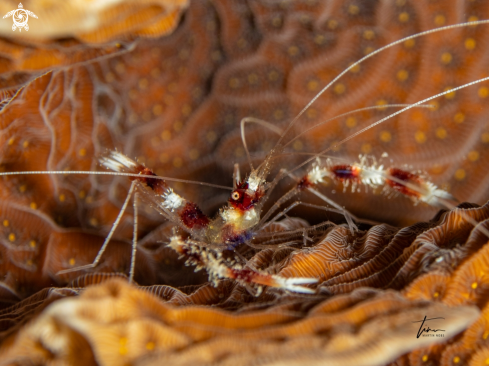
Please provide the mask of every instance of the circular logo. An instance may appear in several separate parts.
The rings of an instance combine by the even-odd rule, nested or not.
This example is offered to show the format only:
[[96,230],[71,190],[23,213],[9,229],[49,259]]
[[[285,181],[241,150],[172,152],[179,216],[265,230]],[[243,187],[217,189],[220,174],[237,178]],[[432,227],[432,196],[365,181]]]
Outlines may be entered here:
[[16,9],[13,15],[13,19],[14,25],[20,28],[25,27],[28,21],[28,13],[23,9]]

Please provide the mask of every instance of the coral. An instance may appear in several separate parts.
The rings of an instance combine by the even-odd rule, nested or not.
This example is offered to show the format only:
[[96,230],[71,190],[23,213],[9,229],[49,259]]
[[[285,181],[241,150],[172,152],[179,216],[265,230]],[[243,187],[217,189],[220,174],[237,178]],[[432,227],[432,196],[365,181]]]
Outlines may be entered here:
[[[147,288],[141,290],[128,286],[125,282],[112,280],[98,286],[89,287],[79,297],[60,300],[48,308],[34,321],[21,330],[15,339],[6,340],[1,359],[8,361],[46,363],[48,356],[50,361],[74,365],[90,364],[113,365],[128,363],[139,365],[150,365],[163,362],[171,364],[252,364],[266,356],[269,363],[292,364],[299,362],[318,362],[325,359],[332,365],[352,364],[359,365],[380,365],[402,353],[433,342],[430,338],[414,337],[417,327],[411,320],[423,317],[426,312],[444,314],[449,317],[447,337],[455,334],[474,321],[479,312],[473,307],[449,308],[441,304],[407,300],[397,293],[359,290],[344,296],[340,306],[337,298],[327,300],[313,299],[306,311],[286,312],[283,305],[273,306],[265,311],[258,310],[237,314],[199,306],[176,307],[162,301]],[[34,352],[23,354],[24,350],[34,348]]]
[[[291,360],[312,363],[320,357],[357,364],[367,355],[381,365],[396,359],[396,365],[435,362],[458,364],[482,362],[488,358],[485,324],[487,313],[487,238],[467,220],[467,215],[486,228],[487,207],[468,206],[434,217],[435,209],[398,197],[387,199],[374,192],[343,192],[341,183],[330,182],[320,190],[360,218],[389,224],[361,225],[361,230],[352,234],[345,226],[322,227],[290,237],[293,243],[256,244],[254,248],[239,249],[242,256],[259,269],[286,277],[309,276],[320,278],[316,294],[309,297],[269,290],[255,298],[248,289],[226,280],[214,288],[202,272],[194,273],[167,245],[173,229],[141,201],[135,280],[140,288],[104,281],[129,270],[132,227],[131,209],[124,217],[95,273],[80,277],[80,273],[57,275],[58,270],[92,262],[127,195],[128,179],[85,175],[19,175],[0,178],[0,247],[2,355],[12,359],[39,340],[47,346],[31,356],[41,363],[48,353],[72,363],[71,354],[90,349],[79,362],[118,362],[123,359],[141,363],[251,363],[245,352],[271,356],[269,363]],[[482,1],[461,2],[459,6],[437,1],[302,1],[220,0],[191,2],[150,0],[142,2],[113,1],[105,8],[85,7],[83,1],[54,1],[50,10],[44,2],[28,2],[23,5],[38,15],[29,31],[13,34],[6,19],[0,29],[0,113],[1,171],[99,170],[97,157],[108,149],[118,149],[151,167],[158,175],[230,186],[234,162],[247,169],[238,121],[248,116],[264,119],[281,129],[335,76],[353,62],[388,43],[414,33],[462,21],[488,18],[489,7]],[[320,121],[354,109],[377,105],[379,109],[359,112],[331,121],[298,138],[284,150],[287,155],[273,160],[271,179],[281,166],[290,169],[305,159],[300,153],[319,152],[397,109],[382,107],[387,104],[411,103],[487,75],[487,24],[440,32],[407,41],[353,68],[305,112],[285,137],[285,142]],[[487,179],[489,88],[484,82],[431,101],[433,108],[413,109],[327,153],[353,163],[359,154],[390,155],[378,164],[422,171],[461,201],[484,203],[488,198]],[[74,311],[88,304],[134,305],[141,296],[145,307],[122,319],[133,324],[135,335],[149,322],[146,310],[158,320],[151,324],[152,334],[167,347],[164,355],[144,356],[151,341],[125,339],[120,324],[110,327],[97,315]],[[422,317],[427,310],[460,316],[468,330],[443,344],[417,343],[396,326]],[[170,181],[170,186],[211,215],[228,199],[227,194],[213,188]],[[271,235],[291,229],[302,229],[335,217],[307,207],[292,212],[301,219],[288,218],[262,229]],[[279,138],[274,131],[249,123],[245,134],[255,167]],[[221,314],[210,318],[216,328],[201,324],[207,318],[195,315],[197,323],[168,323],[162,314],[167,311]],[[108,361],[97,330],[111,334],[107,350],[128,350]],[[42,324],[59,326],[60,338],[52,338],[37,331]],[[344,324],[316,312],[323,307],[325,312],[349,314]],[[469,327],[470,309],[471,304],[480,308],[483,314]],[[73,304],[73,318],[59,320],[56,313],[67,311],[63,304]],[[83,17],[97,17],[94,28],[77,28]],[[244,328],[222,333],[219,320]],[[69,340],[66,353],[54,352],[59,339]],[[291,187],[285,178],[276,191],[284,193]],[[1,3],[4,14],[18,5]],[[306,192],[299,200],[318,204]],[[71,17],[59,18],[65,9],[73,9]],[[302,338],[296,336],[302,328],[311,330]],[[317,318],[328,319],[312,330]],[[386,346],[394,353],[380,357]],[[383,330],[391,337],[375,337]],[[369,313],[370,319],[355,317]]]
[[[114,280],[115,274],[93,274],[78,278],[69,287],[46,289],[0,312],[3,346],[0,350],[1,359],[45,363],[47,354],[55,360],[71,364],[89,361],[74,357],[81,352],[93,363],[108,365],[129,362],[142,365],[165,361],[174,364],[204,363],[249,364],[266,356],[269,363],[306,362],[327,358],[333,364],[382,365],[410,351],[408,364],[413,365],[431,360],[476,360],[471,350],[478,350],[477,357],[486,348],[488,295],[487,276],[489,270],[487,238],[479,231],[480,227],[488,227],[489,205],[479,208],[462,208],[440,214],[433,221],[399,229],[382,224],[351,235],[343,225],[317,231],[319,237],[312,246],[295,250],[265,249],[257,251],[249,261],[256,267],[287,277],[314,276],[321,279],[314,295],[295,294],[271,289],[256,297],[248,293],[247,289],[229,280],[221,281],[216,288],[212,283],[177,288],[166,285],[131,287],[122,279]],[[419,327],[415,321],[434,315],[443,317],[444,338],[416,337]],[[295,219],[286,219],[268,232],[279,232],[298,225]],[[22,355],[34,344],[43,344],[27,356]],[[466,328],[462,336],[450,341],[451,337]],[[153,270],[164,272],[170,269],[154,266]],[[481,223],[474,228],[470,223],[471,219]],[[112,252],[110,258],[124,258]],[[433,341],[444,342],[434,346]],[[148,268],[146,263],[138,267]]]
[[[84,42],[95,43],[102,43],[117,40],[123,37],[134,36],[157,37],[171,32],[178,23],[180,12],[189,5],[187,0],[148,0],[133,2],[125,0],[105,1],[94,3],[90,1],[79,0],[40,2],[25,0],[23,7],[36,14],[38,19],[29,23],[30,31],[13,35],[10,25],[3,21],[0,27],[0,35],[7,38],[16,37],[38,41],[72,37]],[[8,1],[0,3],[0,13],[4,14],[17,7],[16,2]]]

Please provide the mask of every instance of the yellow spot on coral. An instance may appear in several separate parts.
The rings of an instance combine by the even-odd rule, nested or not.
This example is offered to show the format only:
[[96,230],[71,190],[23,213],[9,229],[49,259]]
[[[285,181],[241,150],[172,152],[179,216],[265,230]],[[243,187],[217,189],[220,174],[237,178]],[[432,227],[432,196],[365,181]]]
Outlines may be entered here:
[[282,20],[280,16],[275,16],[272,20],[272,25],[275,27],[280,27],[282,24]]
[[465,118],[465,117],[464,113],[460,112],[459,112],[455,114],[453,119],[455,120],[453,121],[459,124],[464,122]]
[[245,151],[244,150],[242,147],[239,147],[235,149],[234,154],[236,157],[240,157],[244,156]]
[[168,130],[164,130],[161,134],[161,136],[162,140],[167,141],[171,139],[171,132]]
[[361,147],[361,151],[365,154],[367,154],[371,152],[372,150],[372,145],[368,143],[363,143]]
[[25,148],[27,148],[29,145],[29,140],[28,142],[27,140],[23,142],[22,146]]
[[314,80],[312,80],[307,83],[307,89],[311,91],[313,91],[317,90],[317,89],[319,85],[318,81]]
[[467,38],[464,43],[466,49],[468,50],[472,50],[474,49],[476,45],[476,41],[472,38]]
[[485,331],[483,334],[482,338],[485,340],[489,337],[489,331]]
[[296,46],[290,46],[288,49],[288,54],[291,56],[297,56],[299,52],[299,48]]
[[105,76],[105,80],[109,83],[113,82],[115,80],[115,76],[112,72],[108,72]]
[[3,225],[4,227],[8,227],[9,225],[9,221],[7,220],[3,220]]
[[65,194],[60,194],[59,196],[59,200],[60,202],[64,202],[66,198]]
[[34,264],[32,259],[28,259],[26,262],[26,263],[28,266],[32,266]]
[[445,129],[441,127],[436,129],[436,137],[440,139],[445,139],[447,137],[447,133],[446,129]]
[[31,240],[29,243],[29,245],[31,248],[35,248],[37,244],[35,240]]
[[442,63],[446,65],[450,63],[451,62],[453,57],[452,56],[449,52],[445,52],[440,56],[442,57],[440,59]]
[[15,138],[13,137],[8,140],[8,145],[13,145],[13,144],[15,140]]
[[153,342],[148,342],[146,345],[146,349],[150,351],[154,349],[155,347],[155,343]]
[[356,73],[360,71],[360,64],[357,64],[351,68],[350,71],[354,73]]
[[31,202],[30,204],[30,208],[34,210],[37,209],[37,204],[35,202]]
[[374,48],[369,46],[370,47],[366,47],[363,52],[365,56],[366,55],[367,55],[373,52],[374,50]]
[[379,99],[381,100],[376,101],[376,106],[378,106],[381,108],[376,108],[380,111],[382,111],[386,109],[386,107],[381,107],[387,105],[387,101],[383,99]]
[[[454,98],[456,93],[455,91],[452,91],[450,92],[446,94],[445,93],[445,98],[448,99],[452,99]],[[444,90],[444,92],[450,91],[453,88],[449,87],[446,87]]]
[[240,84],[239,79],[237,78],[231,78],[229,81],[229,85],[232,89],[236,89],[239,88]]
[[338,21],[337,21],[333,19],[332,19],[327,22],[327,24],[328,28],[332,30],[334,30],[338,25]]
[[468,154],[468,159],[473,162],[477,161],[478,160],[480,155],[479,152],[478,152],[474,150],[475,151],[470,151]]
[[155,116],[158,116],[162,114],[163,112],[163,106],[160,104],[155,104],[157,105],[153,106],[152,111]]
[[83,157],[84,156],[85,156],[87,152],[85,148],[81,148],[78,153],[79,155]]
[[481,136],[481,141],[484,143],[489,143],[489,133],[485,132],[487,133],[483,133]]
[[414,47],[415,43],[415,40],[413,39],[409,39],[404,42],[404,45],[406,48],[410,48]]
[[173,160],[173,166],[177,168],[179,168],[183,166],[183,160],[179,157],[175,157]]
[[440,292],[436,292],[433,294],[433,298],[438,298],[440,294],[438,293]]
[[356,118],[352,117],[348,117],[346,120],[346,125],[348,128],[352,128],[356,126],[357,124]]
[[420,131],[417,131],[415,134],[415,139],[417,143],[421,144],[425,142],[426,142],[427,138],[424,132]]
[[117,63],[115,67],[115,71],[119,74],[120,74],[124,73],[126,69],[125,70],[125,66],[122,62],[118,62],[120,63]]
[[[476,16],[471,16],[466,20],[469,22],[474,22],[478,21],[478,17]],[[472,27],[478,26],[476,25],[472,25]]]
[[143,90],[147,88],[149,83],[147,79],[145,78],[143,78],[138,81],[138,85],[141,90]]
[[279,75],[278,72],[274,71],[271,71],[268,75],[268,77],[270,81],[274,81],[278,80]]
[[319,34],[314,37],[314,42],[319,45],[323,44],[325,40],[325,36]]
[[337,83],[333,88],[334,92],[335,93],[339,95],[344,93],[346,88],[345,89],[345,85],[341,83]]
[[396,0],[396,5],[400,7],[404,6],[406,4],[406,0]]
[[84,199],[86,196],[86,192],[84,190],[80,190],[82,191],[79,191],[78,196],[80,199]]
[[191,149],[189,152],[189,156],[191,160],[195,160],[199,158],[200,154],[198,150],[196,149]]
[[300,140],[296,140],[293,144],[293,148],[294,150],[299,151],[303,149],[303,144]]
[[433,111],[437,111],[439,108],[439,103],[436,101],[430,101],[430,107],[431,105],[430,110]]
[[485,364],[488,365],[489,365],[489,359],[488,357],[485,361]]
[[89,219],[89,224],[92,226],[98,226],[98,220],[95,218],[93,217]]
[[251,85],[257,84],[258,80],[259,80],[257,75],[255,73],[251,73],[253,74],[248,75],[247,79],[248,79],[249,84],[253,84]]
[[278,109],[274,111],[273,115],[275,120],[280,120],[284,117],[284,113],[283,110],[279,109]]
[[313,108],[310,108],[306,113],[308,118],[313,119],[317,117],[317,110]]
[[84,201],[89,204],[92,203],[93,203],[94,199],[92,196],[87,196],[86,200]]
[[359,8],[357,5],[352,5],[354,4],[350,5],[349,4],[348,11],[351,15],[356,15],[358,14],[360,9]]
[[476,289],[478,286],[477,282],[473,282],[471,285],[471,287],[472,289]]
[[388,131],[382,131],[380,134],[380,140],[383,142],[390,142],[392,138],[392,136],[390,132]]
[[478,96],[481,98],[486,98],[489,94],[489,88],[485,87],[480,87],[478,90]]
[[192,109],[190,105],[187,104],[183,105],[183,106],[181,110],[183,115],[187,117],[188,116],[189,116],[192,111]]
[[464,179],[466,177],[466,173],[464,169],[458,169],[457,171],[456,169],[455,176],[454,174],[455,179],[460,181]]
[[217,138],[217,134],[213,131],[209,131],[208,133],[207,131],[206,138],[209,143],[213,143]]
[[177,132],[181,130],[182,130],[183,126],[183,122],[179,120],[177,120],[173,125],[173,129]]
[[8,240],[11,242],[14,242],[16,238],[15,234],[14,233],[10,233],[8,236]]
[[398,16],[400,22],[404,23],[408,21],[409,21],[409,14],[407,12],[403,12],[399,14],[399,18]]
[[396,75],[397,79],[402,82],[403,81],[404,81],[408,78],[409,74],[407,70],[401,69],[403,70],[399,70]]
[[240,38],[237,42],[237,44],[239,48],[243,49],[247,47],[248,43],[245,38]]
[[428,355],[424,354],[426,355],[423,355],[422,360],[423,362],[427,362],[428,360]]
[[441,26],[445,24],[445,20],[446,22],[445,16],[441,15],[437,15],[434,20],[434,21],[437,26]]
[[375,36],[375,32],[372,30],[365,30],[363,34],[363,38],[367,40],[372,40]]
[[459,356],[455,356],[453,359],[453,363],[455,363],[455,364],[460,362],[460,357]]

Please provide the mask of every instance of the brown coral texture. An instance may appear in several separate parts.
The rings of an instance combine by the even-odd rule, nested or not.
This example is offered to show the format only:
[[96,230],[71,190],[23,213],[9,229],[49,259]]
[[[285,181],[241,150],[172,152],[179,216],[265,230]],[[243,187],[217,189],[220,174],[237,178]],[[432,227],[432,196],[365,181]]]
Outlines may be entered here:
[[[413,108],[342,144],[338,142],[402,107],[489,75],[489,25],[480,24],[437,32],[403,42],[353,67],[304,112],[284,137],[285,142],[304,132],[271,159],[269,182],[283,168],[300,175],[312,167],[294,168],[312,154],[331,147],[330,158],[353,164],[361,153],[376,157],[378,164],[417,173],[464,203],[443,211],[389,192],[388,198],[377,189],[349,190],[341,180],[325,179],[319,191],[356,216],[358,229],[346,225],[341,213],[324,210],[327,205],[305,190],[285,203],[297,205],[274,222],[261,226],[249,242],[236,247],[235,255],[253,269],[282,278],[317,278],[317,284],[305,284],[312,294],[301,293],[225,279],[210,282],[205,269],[196,271],[168,245],[176,230],[144,200],[139,200],[138,244],[133,285],[126,280],[131,266],[132,208],[128,208],[96,269],[61,274],[57,272],[93,262],[123,204],[131,181],[125,177],[82,174],[23,174],[0,177],[0,365],[49,364],[84,365],[194,365],[485,365],[489,363],[489,204],[485,204],[489,197],[489,84],[483,82],[430,101],[430,107]],[[247,124],[244,133],[253,164],[258,167],[293,118],[321,89],[352,63],[390,43],[416,33],[461,22],[489,19],[489,7],[486,1],[266,0],[162,0],[93,2],[76,1],[26,2],[22,4],[39,18],[29,18],[29,31],[12,31],[12,18],[0,19],[0,172],[56,171],[101,171],[98,156],[114,148],[148,166],[159,176],[232,187],[234,163],[240,163],[242,177],[250,172],[239,122],[249,116],[269,123]],[[168,181],[174,191],[194,202],[209,216],[217,215],[230,193],[210,186]],[[296,184],[290,175],[279,182],[264,212]],[[2,15],[18,6],[12,0],[0,4]]]

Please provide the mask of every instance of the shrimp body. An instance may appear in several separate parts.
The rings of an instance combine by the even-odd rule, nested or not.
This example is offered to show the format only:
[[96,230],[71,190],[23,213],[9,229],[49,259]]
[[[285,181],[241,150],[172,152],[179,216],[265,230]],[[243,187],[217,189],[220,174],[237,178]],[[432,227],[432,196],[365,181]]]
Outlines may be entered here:
[[287,279],[251,268],[244,264],[227,262],[223,259],[222,252],[226,250],[234,250],[237,246],[250,242],[254,237],[255,230],[259,223],[262,204],[261,200],[265,193],[265,180],[256,176],[253,171],[246,181],[238,183],[232,193],[226,206],[221,208],[216,218],[211,220],[204,214],[196,204],[182,197],[173,191],[164,180],[156,179],[156,174],[143,165],[116,151],[111,151],[101,159],[101,164],[107,168],[122,173],[138,174],[133,179],[139,191],[144,192],[160,213],[190,235],[189,239],[184,239],[179,235],[174,235],[171,239],[169,246],[186,259],[188,264],[194,265],[197,269],[206,268],[211,281],[216,285],[219,278],[227,278],[236,280],[245,284],[252,284],[257,285],[261,294],[261,286],[265,285],[298,292],[309,293],[314,291],[300,285],[318,282],[316,278],[297,278]]

